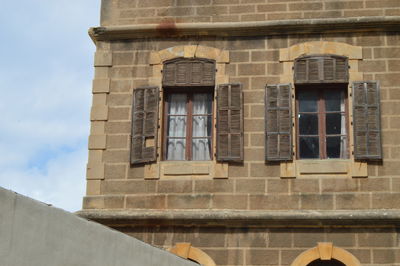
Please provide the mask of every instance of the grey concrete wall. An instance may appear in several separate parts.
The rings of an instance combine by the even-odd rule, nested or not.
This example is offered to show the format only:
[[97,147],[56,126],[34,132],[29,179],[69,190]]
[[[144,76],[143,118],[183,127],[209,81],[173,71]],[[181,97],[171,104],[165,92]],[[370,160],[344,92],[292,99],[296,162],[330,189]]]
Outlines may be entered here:
[[5,189],[0,188],[0,266],[7,266],[92,266],[145,266],[149,265],[182,266],[199,265],[190,261],[186,260],[121,233],[96,223],[85,220],[63,210],[55,208]]

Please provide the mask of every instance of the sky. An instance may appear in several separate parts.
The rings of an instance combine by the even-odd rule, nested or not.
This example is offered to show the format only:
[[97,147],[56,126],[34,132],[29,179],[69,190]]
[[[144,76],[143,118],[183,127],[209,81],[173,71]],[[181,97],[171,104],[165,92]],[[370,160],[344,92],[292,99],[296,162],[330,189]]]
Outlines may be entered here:
[[87,33],[88,28],[99,25],[100,0],[20,0],[16,1],[3,1],[0,11],[0,162],[0,186],[68,211],[81,210],[83,197],[85,193],[85,180],[87,157],[87,142],[90,124],[89,117],[91,98],[91,85],[93,77],[93,59],[95,47]]

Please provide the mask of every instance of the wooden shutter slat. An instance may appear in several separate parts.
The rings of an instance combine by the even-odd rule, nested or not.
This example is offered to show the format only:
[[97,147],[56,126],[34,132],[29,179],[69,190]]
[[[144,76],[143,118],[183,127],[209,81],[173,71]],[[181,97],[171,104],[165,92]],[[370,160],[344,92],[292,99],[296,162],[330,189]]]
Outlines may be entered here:
[[[156,148],[157,141],[158,121],[159,89],[156,87],[142,87],[134,90],[133,93],[132,119],[131,148],[131,156],[130,160],[132,164],[151,162],[156,160],[157,152],[157,146]],[[152,139],[155,146],[146,147],[146,139]]]
[[164,63],[163,72],[163,80],[162,82],[164,87],[197,86],[215,86],[215,72],[216,70],[215,61],[207,59],[195,58],[179,58],[177,59],[170,60]]
[[265,159],[269,161],[286,161],[292,159],[292,126],[291,103],[291,84],[278,84],[274,85],[267,85],[265,91]]
[[217,91],[217,161],[243,161],[243,100],[241,84],[223,84],[218,86]]
[[346,57],[334,55],[311,55],[296,59],[294,65],[294,80],[296,84],[326,83],[348,83],[348,60]]
[[371,160],[382,159],[381,135],[380,120],[380,116],[379,83],[376,81],[360,81],[358,82],[353,82],[352,86],[353,90],[353,118],[354,140],[354,157],[358,160]]

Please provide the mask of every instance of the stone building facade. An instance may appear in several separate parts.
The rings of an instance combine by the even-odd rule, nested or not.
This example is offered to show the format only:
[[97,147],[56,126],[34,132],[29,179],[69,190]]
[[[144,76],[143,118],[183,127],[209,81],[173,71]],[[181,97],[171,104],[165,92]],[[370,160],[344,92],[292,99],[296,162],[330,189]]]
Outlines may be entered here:
[[338,1],[288,0],[102,0],[101,26],[90,29],[89,33],[96,45],[95,68],[87,176],[87,192],[80,215],[107,225],[156,246],[167,248],[179,255],[207,265],[400,265],[400,170],[400,104],[400,0],[342,0]]

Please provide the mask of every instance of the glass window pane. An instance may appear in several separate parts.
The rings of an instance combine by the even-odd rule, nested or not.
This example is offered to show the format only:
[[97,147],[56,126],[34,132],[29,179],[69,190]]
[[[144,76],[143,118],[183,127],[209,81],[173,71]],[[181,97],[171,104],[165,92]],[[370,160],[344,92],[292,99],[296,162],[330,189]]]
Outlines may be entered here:
[[324,94],[325,100],[325,105],[326,111],[344,111],[344,92],[340,90],[326,90]]
[[303,91],[299,91],[298,97],[299,107],[299,111],[302,112],[317,112],[318,110],[318,106],[317,104],[318,100],[318,96],[317,91],[311,90],[301,90]]
[[299,114],[299,130],[301,135],[318,135],[318,115],[316,114]]
[[186,116],[169,116],[168,119],[168,125],[167,136],[172,137],[185,137],[186,135]]
[[211,141],[208,139],[193,139],[192,144],[192,160],[209,160],[211,159],[210,155],[211,147]]
[[338,137],[327,137],[326,140],[326,145],[327,157],[330,158],[347,158],[347,144],[346,137],[340,136],[336,136]]
[[211,114],[212,112],[212,95],[209,93],[203,93],[199,94],[194,94],[193,97],[193,114]]
[[211,136],[211,123],[212,121],[211,116],[193,116],[193,129],[192,127],[193,132],[192,133],[193,137],[206,137]]
[[338,113],[334,113],[332,114],[326,114],[326,134],[341,134],[342,132],[342,126],[345,127],[344,121],[345,123],[344,115],[342,120],[342,114]]
[[185,160],[185,151],[186,143],[185,139],[168,139],[167,152],[167,160]]
[[319,138],[317,137],[300,137],[299,145],[300,157],[302,159],[308,159],[319,158]]
[[169,94],[168,97],[168,114],[173,115],[185,115],[187,114],[186,105],[187,99],[187,95],[185,94],[178,94],[174,93],[176,94]]

